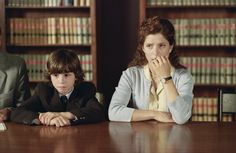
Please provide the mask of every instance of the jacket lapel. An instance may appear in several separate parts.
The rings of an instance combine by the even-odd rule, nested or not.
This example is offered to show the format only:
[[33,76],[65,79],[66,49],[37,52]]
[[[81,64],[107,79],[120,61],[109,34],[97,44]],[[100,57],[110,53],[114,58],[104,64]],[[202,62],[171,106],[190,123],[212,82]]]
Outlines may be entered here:
[[0,53],[0,93],[2,93],[3,82],[4,83],[6,79],[6,73],[3,71],[6,69],[8,61],[7,63],[6,61],[6,57],[4,53]]
[[80,87],[76,86],[75,87],[71,95],[70,94],[69,103],[71,105],[78,105],[76,106],[81,107],[82,106],[83,98],[81,97],[81,93],[79,92],[79,88]]
[[4,72],[0,71],[0,93],[2,93],[2,87],[4,86],[3,83],[5,82],[6,78],[6,74]]

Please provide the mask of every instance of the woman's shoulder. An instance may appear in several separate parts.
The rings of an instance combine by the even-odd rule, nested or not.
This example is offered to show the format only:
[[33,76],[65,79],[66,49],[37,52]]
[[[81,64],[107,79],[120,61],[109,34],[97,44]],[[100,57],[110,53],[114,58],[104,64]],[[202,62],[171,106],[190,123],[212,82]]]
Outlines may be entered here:
[[123,72],[123,73],[134,74],[139,74],[143,71],[143,67],[135,66],[131,66],[133,67],[129,67],[124,71]]
[[191,76],[190,70],[189,72],[187,69],[183,68],[178,68],[180,69],[175,69],[175,75],[181,76],[182,75],[190,75]]
[[191,72],[184,68],[179,68],[181,69],[175,69],[174,76],[173,75],[174,79],[180,80],[183,80],[188,81],[188,80],[193,82],[193,78]]
[[123,72],[121,78],[121,80],[127,82],[131,83],[134,82],[132,83],[136,82],[140,82],[139,81],[144,79],[145,78],[144,75],[143,67],[133,66],[135,67],[130,67],[128,68],[124,71]]

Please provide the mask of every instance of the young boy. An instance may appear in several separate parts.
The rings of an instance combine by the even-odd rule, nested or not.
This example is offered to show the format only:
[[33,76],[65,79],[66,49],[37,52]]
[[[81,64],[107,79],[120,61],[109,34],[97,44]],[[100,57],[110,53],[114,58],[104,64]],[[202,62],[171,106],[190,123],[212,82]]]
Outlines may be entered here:
[[40,83],[36,86],[34,95],[23,103],[22,106],[15,109],[11,112],[11,120],[15,122],[20,123],[32,125],[41,125],[39,124],[48,125],[54,125],[58,127],[80,124],[85,123],[93,123],[105,120],[104,117],[103,111],[99,103],[95,97],[96,89],[92,83],[88,82],[84,82],[84,75],[78,57],[74,52],[67,50],[57,50],[59,51],[52,52],[49,57],[47,63],[47,71],[46,78],[50,81],[47,83]]

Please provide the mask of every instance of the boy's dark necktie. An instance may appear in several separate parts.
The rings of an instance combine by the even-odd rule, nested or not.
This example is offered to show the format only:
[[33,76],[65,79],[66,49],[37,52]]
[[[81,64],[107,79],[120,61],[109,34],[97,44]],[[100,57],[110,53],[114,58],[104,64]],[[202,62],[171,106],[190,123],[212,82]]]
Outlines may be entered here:
[[64,105],[66,105],[68,101],[67,97],[65,96],[61,96],[60,98],[60,102]]

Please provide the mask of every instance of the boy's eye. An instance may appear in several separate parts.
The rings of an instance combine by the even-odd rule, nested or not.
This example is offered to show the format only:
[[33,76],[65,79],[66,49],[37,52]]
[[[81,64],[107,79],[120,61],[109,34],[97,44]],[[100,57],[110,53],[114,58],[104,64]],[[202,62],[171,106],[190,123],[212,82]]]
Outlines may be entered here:
[[67,77],[71,76],[73,74],[71,73],[64,73],[64,76]]
[[59,75],[57,74],[51,74],[56,77]]

